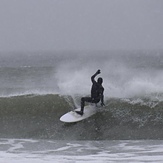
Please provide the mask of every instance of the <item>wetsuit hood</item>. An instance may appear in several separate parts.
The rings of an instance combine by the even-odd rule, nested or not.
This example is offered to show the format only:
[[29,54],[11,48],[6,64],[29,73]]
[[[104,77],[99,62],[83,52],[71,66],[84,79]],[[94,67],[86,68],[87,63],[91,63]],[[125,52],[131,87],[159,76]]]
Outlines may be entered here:
[[100,76],[97,81],[100,85],[101,84],[103,83],[103,80]]

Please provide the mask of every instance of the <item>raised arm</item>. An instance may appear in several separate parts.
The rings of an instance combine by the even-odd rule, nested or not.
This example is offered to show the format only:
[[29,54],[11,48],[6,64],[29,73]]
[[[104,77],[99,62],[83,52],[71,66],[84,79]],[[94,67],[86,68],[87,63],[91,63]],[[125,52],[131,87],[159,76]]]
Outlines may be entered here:
[[96,82],[95,79],[96,76],[101,73],[100,70],[97,70],[97,71],[91,78],[92,83],[95,83]]

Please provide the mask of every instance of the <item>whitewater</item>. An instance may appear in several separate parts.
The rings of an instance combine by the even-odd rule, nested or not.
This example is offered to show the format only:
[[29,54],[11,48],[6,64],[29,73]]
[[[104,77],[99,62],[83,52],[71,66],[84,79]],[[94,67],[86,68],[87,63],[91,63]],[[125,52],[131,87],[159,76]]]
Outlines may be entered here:
[[[1,55],[0,60],[0,143],[0,162],[5,163],[15,163],[37,162],[41,163],[50,162],[163,162],[162,154],[163,150],[163,133],[162,129],[163,123],[163,112],[162,108],[163,100],[163,53],[159,51],[144,52],[140,51],[118,51],[116,52],[58,52],[50,53],[44,52],[35,54],[31,53],[14,53]],[[102,70],[100,76],[104,81],[103,85],[105,89],[105,107],[101,108],[95,115],[81,122],[72,124],[65,124],[59,121],[60,116],[71,110],[80,107],[80,100],[82,96],[90,96],[91,82],[90,78],[98,69]]]

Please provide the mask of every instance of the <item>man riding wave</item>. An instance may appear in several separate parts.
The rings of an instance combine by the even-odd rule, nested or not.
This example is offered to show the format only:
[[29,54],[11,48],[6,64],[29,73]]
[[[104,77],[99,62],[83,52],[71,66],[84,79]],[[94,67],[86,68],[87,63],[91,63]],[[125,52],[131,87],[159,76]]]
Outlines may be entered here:
[[96,104],[101,101],[101,106],[105,106],[104,103],[104,89],[102,85],[103,81],[103,80],[100,76],[97,81],[95,81],[95,77],[99,74],[101,73],[99,69],[91,78],[92,84],[91,93],[91,97],[82,97],[81,100],[81,109],[82,110],[78,111],[75,112],[81,115],[83,115],[84,111],[85,102],[95,103]]

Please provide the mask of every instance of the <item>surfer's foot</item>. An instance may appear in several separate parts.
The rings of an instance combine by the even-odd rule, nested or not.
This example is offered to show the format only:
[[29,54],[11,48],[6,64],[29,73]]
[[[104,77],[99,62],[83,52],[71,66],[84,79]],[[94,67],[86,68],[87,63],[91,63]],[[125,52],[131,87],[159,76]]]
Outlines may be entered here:
[[75,111],[76,113],[82,116],[83,115],[83,111]]

